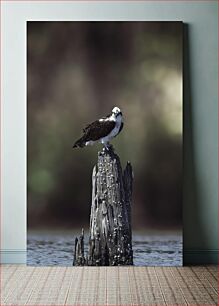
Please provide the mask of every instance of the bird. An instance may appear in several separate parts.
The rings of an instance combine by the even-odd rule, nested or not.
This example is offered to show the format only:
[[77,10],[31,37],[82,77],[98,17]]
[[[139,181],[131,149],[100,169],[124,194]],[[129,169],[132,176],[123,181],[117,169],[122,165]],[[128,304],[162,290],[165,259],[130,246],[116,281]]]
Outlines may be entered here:
[[83,136],[74,143],[73,148],[77,148],[78,147],[82,148],[89,145],[92,145],[99,142],[100,143],[104,145],[105,149],[109,150],[110,146],[110,142],[112,138],[116,137],[122,130],[124,125],[123,120],[123,116],[121,111],[119,107],[115,106],[112,110],[111,114],[107,116],[97,120],[87,125],[83,130]]

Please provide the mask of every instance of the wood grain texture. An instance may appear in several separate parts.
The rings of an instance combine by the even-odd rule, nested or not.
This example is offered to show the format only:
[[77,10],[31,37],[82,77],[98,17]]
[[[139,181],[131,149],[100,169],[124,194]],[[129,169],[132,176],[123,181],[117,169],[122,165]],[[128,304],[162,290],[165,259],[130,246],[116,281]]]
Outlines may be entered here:
[[38,306],[54,305],[81,306],[85,305],[90,306],[94,305],[101,306],[129,306],[182,305],[197,306],[218,305],[218,266],[164,267],[136,267],[132,266],[112,267],[28,267],[22,265],[13,265],[1,265],[1,286],[0,305],[19,305]]
[[90,219],[89,249],[87,255],[84,254],[84,236],[83,229],[80,237],[75,239],[75,248],[73,265],[78,266],[88,265],[89,266],[102,266],[133,265],[132,239],[131,218],[132,189],[133,179],[132,165],[128,162],[123,173],[119,157],[110,146],[108,150],[104,148],[102,151],[98,152],[98,163],[93,167],[92,182],[92,201]]

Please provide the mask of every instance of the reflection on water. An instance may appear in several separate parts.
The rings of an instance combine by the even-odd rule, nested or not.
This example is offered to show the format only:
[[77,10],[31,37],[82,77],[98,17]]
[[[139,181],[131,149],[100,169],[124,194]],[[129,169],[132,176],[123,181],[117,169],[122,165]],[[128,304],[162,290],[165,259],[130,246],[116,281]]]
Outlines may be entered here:
[[[134,265],[139,266],[178,266],[182,265],[182,232],[169,232],[163,231],[161,232],[149,232],[146,234],[134,232],[133,235],[133,243]],[[68,232],[64,233],[52,232],[32,231],[34,232],[28,232],[27,249],[27,264],[33,266],[49,266],[53,265],[66,266],[71,266],[73,261],[74,238],[81,232],[79,231],[72,233]],[[87,250],[87,241],[85,236],[85,253]]]

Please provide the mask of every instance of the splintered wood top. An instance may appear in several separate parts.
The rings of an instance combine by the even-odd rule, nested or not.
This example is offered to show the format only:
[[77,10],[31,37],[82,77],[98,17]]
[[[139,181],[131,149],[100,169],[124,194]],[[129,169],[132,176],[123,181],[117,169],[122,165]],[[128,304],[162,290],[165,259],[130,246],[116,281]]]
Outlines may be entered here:
[[175,267],[27,267],[24,265],[1,265],[1,300],[0,305],[40,305],[44,306],[49,305],[73,305],[77,306],[88,305],[122,305],[126,306],[155,305],[217,305],[218,298],[217,287],[218,289],[217,266]]

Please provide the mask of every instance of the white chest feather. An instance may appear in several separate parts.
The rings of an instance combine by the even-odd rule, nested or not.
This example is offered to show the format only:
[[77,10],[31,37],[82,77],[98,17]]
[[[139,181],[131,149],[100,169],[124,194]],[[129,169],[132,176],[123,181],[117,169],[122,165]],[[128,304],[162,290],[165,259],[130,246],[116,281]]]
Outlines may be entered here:
[[100,142],[103,143],[103,144],[108,142],[114,137],[118,134],[121,127],[122,122],[123,120],[122,121],[122,116],[120,115],[116,117],[113,114],[109,119],[109,120],[114,121],[116,122],[115,126],[109,134],[101,139]]

